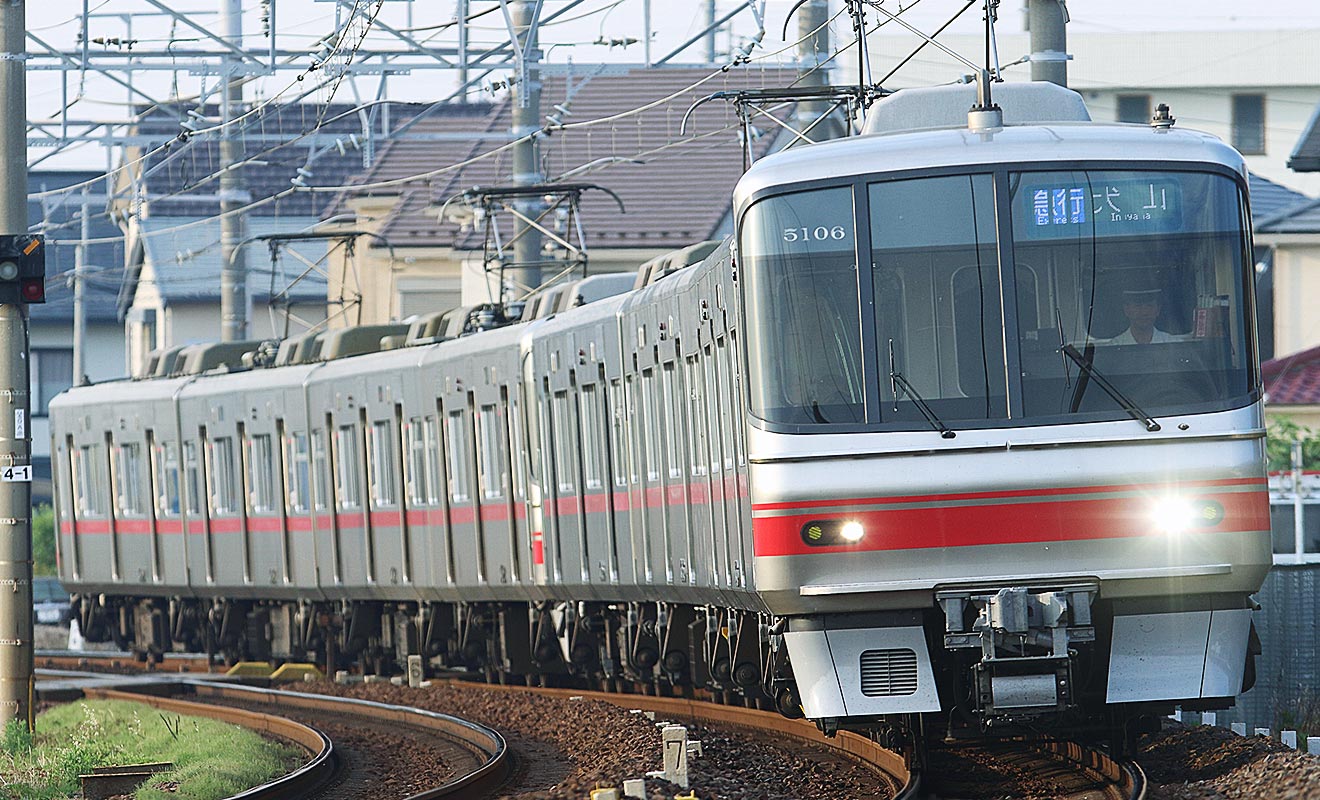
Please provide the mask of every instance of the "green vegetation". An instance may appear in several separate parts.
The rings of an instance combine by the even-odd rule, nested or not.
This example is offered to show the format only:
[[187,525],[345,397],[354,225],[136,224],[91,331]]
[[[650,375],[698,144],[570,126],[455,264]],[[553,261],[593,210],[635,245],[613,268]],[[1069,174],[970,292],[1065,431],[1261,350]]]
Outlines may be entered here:
[[1284,417],[1269,423],[1267,431],[1267,454],[1268,468],[1271,472],[1292,470],[1291,451],[1293,443],[1299,439],[1303,441],[1302,454],[1302,466],[1304,470],[1320,469],[1320,439],[1314,431],[1297,423],[1291,419]]
[[137,800],[209,800],[227,797],[286,773],[300,762],[301,754],[296,749],[266,740],[251,731],[206,719],[165,714],[145,704],[116,701],[82,701],[53,708],[38,717],[38,733],[32,737],[21,722],[12,723],[0,739],[0,798],[7,800],[52,800],[77,796],[79,776],[97,766],[160,762],[175,763],[175,770],[156,775],[135,794]]
[[54,511],[50,505],[43,504],[34,508],[32,520],[33,564],[33,575],[56,575]]

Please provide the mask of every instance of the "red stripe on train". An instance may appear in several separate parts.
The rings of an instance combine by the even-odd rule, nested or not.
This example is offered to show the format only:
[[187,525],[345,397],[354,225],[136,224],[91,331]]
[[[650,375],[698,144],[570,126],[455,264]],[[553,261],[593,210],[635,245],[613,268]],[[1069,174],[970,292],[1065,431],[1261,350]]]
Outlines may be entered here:
[[[872,510],[851,512],[819,512],[753,519],[755,556],[760,557],[1047,542],[1139,537],[1156,533],[1150,518],[1150,500],[1143,498],[1120,497],[970,506]],[[1224,518],[1217,524],[1186,535],[1270,530],[1268,494],[1264,492],[1201,493],[1197,499],[1214,500],[1224,507]],[[813,520],[855,520],[863,525],[866,535],[855,545],[818,547],[806,545],[801,536],[802,527]]]

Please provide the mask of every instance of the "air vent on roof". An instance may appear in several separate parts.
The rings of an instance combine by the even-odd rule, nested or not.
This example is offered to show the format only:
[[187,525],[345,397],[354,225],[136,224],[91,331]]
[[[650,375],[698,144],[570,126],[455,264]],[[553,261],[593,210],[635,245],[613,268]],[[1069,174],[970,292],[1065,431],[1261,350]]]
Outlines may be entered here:
[[860,655],[861,691],[866,696],[893,696],[910,695],[916,692],[918,671],[916,654],[912,649],[902,648],[898,649],[874,650],[865,651]]
[[175,373],[195,375],[223,368],[233,370],[241,368],[244,354],[260,346],[260,340],[245,340],[247,341],[201,344],[188,346],[179,352]]
[[324,360],[331,360],[380,351],[382,347],[382,339],[386,337],[407,335],[408,326],[401,323],[389,324],[367,325],[331,330],[326,332],[320,339],[319,357]]
[[633,288],[638,289],[656,282],[662,278],[685,267],[699,263],[720,246],[720,241],[708,240],[679,249],[656,257],[645,263],[639,268]]

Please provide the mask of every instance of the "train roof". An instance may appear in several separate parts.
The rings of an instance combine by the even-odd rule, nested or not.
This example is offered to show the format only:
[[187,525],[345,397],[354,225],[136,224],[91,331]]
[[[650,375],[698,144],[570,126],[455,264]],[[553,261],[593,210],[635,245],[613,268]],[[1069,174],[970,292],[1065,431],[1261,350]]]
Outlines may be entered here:
[[785,150],[755,162],[735,188],[735,207],[740,213],[755,196],[779,186],[833,178],[849,178],[861,175],[1007,163],[1028,166],[1035,163],[1083,162],[1100,160],[1208,163],[1221,164],[1245,175],[1244,159],[1236,151],[1211,134],[1183,129],[1158,129],[1145,125],[1060,122],[1038,125],[1009,126],[980,132],[964,127],[891,134],[868,134]]

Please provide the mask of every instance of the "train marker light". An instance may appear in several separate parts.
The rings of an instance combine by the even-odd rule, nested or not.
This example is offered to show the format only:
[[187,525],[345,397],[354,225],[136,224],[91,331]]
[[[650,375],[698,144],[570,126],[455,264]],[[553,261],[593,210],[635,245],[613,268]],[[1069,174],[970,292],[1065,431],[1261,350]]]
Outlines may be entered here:
[[843,540],[854,543],[860,541],[863,537],[865,532],[863,526],[858,521],[848,521],[840,528],[840,535]]

